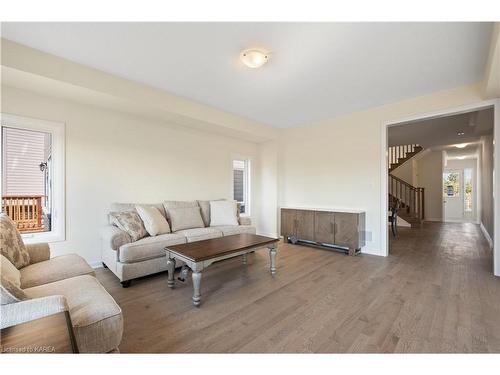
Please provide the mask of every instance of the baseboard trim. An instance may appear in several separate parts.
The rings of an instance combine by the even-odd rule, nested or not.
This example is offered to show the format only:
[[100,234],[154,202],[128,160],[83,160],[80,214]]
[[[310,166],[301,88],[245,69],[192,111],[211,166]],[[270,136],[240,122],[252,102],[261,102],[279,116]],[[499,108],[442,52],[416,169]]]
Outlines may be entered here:
[[443,221],[442,218],[425,218],[424,221],[437,222],[441,222]]
[[492,248],[493,250],[493,241],[483,224],[481,221],[480,226],[481,230],[483,233],[483,234],[488,242],[491,250]]

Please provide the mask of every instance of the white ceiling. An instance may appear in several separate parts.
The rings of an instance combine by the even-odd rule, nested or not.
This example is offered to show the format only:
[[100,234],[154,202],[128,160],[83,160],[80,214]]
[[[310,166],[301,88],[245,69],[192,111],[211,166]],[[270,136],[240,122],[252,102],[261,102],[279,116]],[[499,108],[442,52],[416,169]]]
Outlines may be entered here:
[[[491,23],[2,23],[2,37],[113,74],[152,86],[275,127],[289,127],[326,119],[351,112],[474,82],[482,79],[488,52],[492,27]],[[238,58],[240,51],[250,47],[260,47],[272,52],[271,60],[261,69],[249,69],[242,65]]]
[[[417,121],[411,123],[390,127],[388,132],[389,146],[412,144],[418,144],[426,148],[446,150],[455,156],[461,156],[475,153],[477,144],[481,136],[492,134],[493,130],[494,117],[492,107],[478,111]],[[463,144],[467,144],[467,148],[459,149],[453,146],[456,144]],[[459,132],[466,133],[462,135],[458,135]]]

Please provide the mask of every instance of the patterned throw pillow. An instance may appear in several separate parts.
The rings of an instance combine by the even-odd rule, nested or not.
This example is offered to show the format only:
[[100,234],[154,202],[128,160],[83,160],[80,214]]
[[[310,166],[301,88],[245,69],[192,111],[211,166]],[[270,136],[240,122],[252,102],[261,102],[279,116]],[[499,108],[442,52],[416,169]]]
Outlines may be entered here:
[[147,232],[141,219],[137,212],[133,211],[126,211],[124,212],[110,213],[114,225],[127,233],[131,237],[132,241],[136,241],[146,236]]
[[0,253],[6,257],[17,269],[19,269],[30,264],[30,258],[20,234],[16,227],[16,225],[9,216],[4,213],[0,213]]

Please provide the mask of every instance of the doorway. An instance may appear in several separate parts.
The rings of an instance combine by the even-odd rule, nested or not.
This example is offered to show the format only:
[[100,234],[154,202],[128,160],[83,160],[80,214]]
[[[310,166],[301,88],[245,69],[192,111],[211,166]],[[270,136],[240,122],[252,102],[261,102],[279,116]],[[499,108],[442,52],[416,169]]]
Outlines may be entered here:
[[[495,214],[500,211],[500,200],[493,200],[495,188],[499,183],[500,174],[492,173],[493,167],[500,159],[500,149],[494,147],[496,135],[500,133],[500,101],[492,100],[433,113],[384,123],[382,127],[382,171],[383,181],[381,189],[384,221],[382,245],[389,255],[389,238],[392,238],[386,223],[389,211],[390,193],[389,188],[390,178],[387,174],[387,170],[394,175],[394,164],[388,157],[388,149],[398,144],[422,144],[427,154],[420,153],[422,159],[417,161],[417,182],[413,176],[412,181],[415,186],[426,185],[436,186],[436,190],[425,189],[425,213],[424,222],[438,222],[453,218],[460,222],[476,222],[493,249],[493,267],[495,275],[500,275],[500,246],[491,239],[499,230]],[[418,133],[425,129],[425,122],[428,126],[429,135],[420,142],[413,137],[409,139],[398,139],[396,144],[394,136],[390,137],[389,131],[399,129],[402,137],[417,135],[417,124],[424,126],[424,128],[418,127]],[[476,171],[465,168],[457,168],[453,165],[447,166],[445,161],[451,159],[462,160],[476,157]],[[397,178],[402,179],[405,175],[415,176],[406,172],[415,168],[405,155],[402,163],[394,163],[399,169]],[[488,133],[474,112],[489,111],[490,120]],[[490,208],[490,220],[485,220],[485,202]],[[454,180],[449,191],[445,190],[444,180]],[[452,117],[453,123],[449,122],[449,127],[441,127],[441,122],[445,122]],[[443,208],[445,199],[450,200],[446,214]],[[440,144],[433,144],[437,139],[442,140]],[[445,176],[443,172],[455,172]],[[426,168],[431,165],[435,169]],[[491,220],[491,225],[487,225]]]

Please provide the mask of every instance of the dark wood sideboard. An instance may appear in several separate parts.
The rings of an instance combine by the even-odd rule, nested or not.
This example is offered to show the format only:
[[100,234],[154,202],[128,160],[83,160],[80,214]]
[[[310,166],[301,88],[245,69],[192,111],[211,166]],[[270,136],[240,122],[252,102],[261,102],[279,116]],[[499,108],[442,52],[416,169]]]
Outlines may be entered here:
[[350,255],[355,255],[365,244],[365,212],[353,210],[352,211],[340,210],[311,209],[301,208],[281,208],[281,234],[287,242],[318,246],[344,251]]

